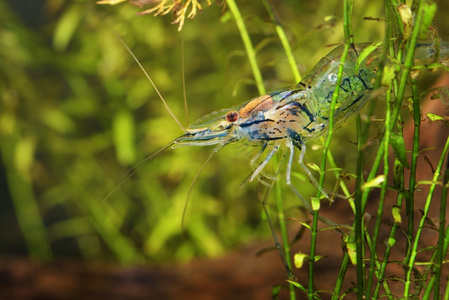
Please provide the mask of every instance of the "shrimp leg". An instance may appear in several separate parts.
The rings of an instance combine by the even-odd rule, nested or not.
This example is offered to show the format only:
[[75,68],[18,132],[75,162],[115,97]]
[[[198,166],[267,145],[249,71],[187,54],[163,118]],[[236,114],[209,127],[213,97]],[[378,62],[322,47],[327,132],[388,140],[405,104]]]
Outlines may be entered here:
[[306,150],[306,146],[305,144],[297,133],[293,131],[290,132],[291,139],[287,139],[286,143],[291,155],[287,164],[286,183],[291,186],[291,168],[293,160],[294,150],[294,146],[300,150],[300,154],[299,157],[298,162],[309,177],[312,183],[320,190],[321,194],[325,196],[327,199],[331,199],[329,196],[318,183],[317,181],[309,169],[305,164],[303,160],[305,155]]
[[279,149],[280,147],[279,145],[275,145],[272,150],[267,156],[264,160],[256,169],[252,174],[250,179],[248,180],[251,182],[255,179],[264,168],[274,155]]

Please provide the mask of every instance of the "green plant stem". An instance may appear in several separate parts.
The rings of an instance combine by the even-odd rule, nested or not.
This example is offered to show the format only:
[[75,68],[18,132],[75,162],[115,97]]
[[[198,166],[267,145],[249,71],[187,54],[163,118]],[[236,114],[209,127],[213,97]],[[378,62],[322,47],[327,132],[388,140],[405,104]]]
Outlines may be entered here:
[[348,253],[346,247],[344,247],[343,256],[342,263],[341,261],[339,273],[337,279],[332,297],[332,300],[337,300],[340,298],[339,296],[341,292],[341,288],[343,283],[350,260],[349,254]]
[[318,221],[319,217],[318,210],[314,210],[313,214],[313,218],[311,234],[311,242],[309,258],[309,267],[308,294],[308,299],[312,300],[314,297],[314,263],[316,251],[316,240],[318,231],[317,230]]
[[[384,278],[386,269],[389,262],[388,259],[389,259],[392,248],[394,245],[395,240],[394,240],[396,232],[398,227],[398,223],[395,222],[392,227],[388,240],[387,245],[387,247],[384,253],[384,255],[380,269],[377,276],[378,278],[376,286],[373,295],[372,299],[378,299],[379,295],[380,287],[383,282],[385,282]],[[399,208],[402,203],[402,197],[403,196],[399,195],[396,206],[397,205]]]
[[[383,280],[388,262],[389,257],[391,250],[394,245],[395,241],[395,234],[397,230],[398,224],[396,219],[392,226],[383,259],[382,264],[378,273],[378,280],[373,296],[374,300],[378,297],[381,284]],[[416,89],[416,85],[412,85],[413,91],[414,115],[414,125],[415,123],[414,141],[416,141],[419,136],[420,112],[419,100],[419,96]],[[394,172],[394,184],[395,188],[399,191],[404,191],[404,186],[403,165],[398,161],[396,161]],[[402,207],[403,194],[399,192],[396,204],[398,208]],[[386,121],[386,126],[390,123]],[[412,159],[412,166],[413,164],[413,157]],[[389,108],[387,112],[390,112]],[[415,162],[416,165],[416,159]]]
[[[357,289],[357,298],[362,300],[364,292],[364,274],[363,251],[364,240],[363,225],[363,211],[362,202],[360,201],[362,194],[363,168],[363,154],[362,145],[360,141],[357,144],[357,154],[356,171],[357,179],[356,177],[355,196],[355,215],[354,228],[355,234],[356,256]],[[361,125],[361,121],[358,115],[356,125],[357,123],[357,135],[358,141],[362,139]]]
[[[404,29],[404,25],[402,21],[401,17],[399,13],[397,13],[397,7],[402,4],[402,0],[400,4],[397,0],[389,0],[390,2],[391,3],[387,3],[387,5],[386,9],[390,12],[390,11],[394,11],[396,13],[389,14],[390,17],[386,20],[394,20],[389,27],[392,32],[393,36],[396,36],[403,37]],[[395,30],[398,31],[396,35]]]
[[[398,119],[400,112],[402,108],[402,103],[404,96],[405,90],[411,69],[413,65],[413,61],[415,49],[418,41],[419,32],[421,23],[423,18],[424,10],[424,6],[420,4],[413,29],[412,35],[408,44],[407,47],[404,64],[403,71],[400,78],[397,96],[395,100],[399,103],[394,107],[390,126],[393,128]],[[422,0],[420,1],[422,4]]]
[[[419,289],[415,289],[415,294],[420,294],[422,289],[425,288],[424,293],[422,299],[430,299],[430,294],[431,296],[436,280],[436,272],[435,274],[436,261],[438,258],[439,247],[437,245],[431,257],[426,263],[427,263],[427,267],[426,267],[424,272],[423,273],[422,278],[429,278],[429,279],[426,285],[423,284],[419,286]],[[434,298],[438,300],[440,299],[440,297],[436,297],[439,293],[438,291],[438,294],[434,294]]]
[[[414,220],[414,205],[413,196],[415,192],[416,186],[416,179],[417,161],[419,154],[419,142],[420,136],[421,116],[421,112],[419,98],[419,94],[416,82],[416,80],[412,79],[413,107],[414,129],[414,135],[412,153],[410,170],[409,185],[409,190],[406,194],[406,203],[407,229],[407,235],[409,240],[411,240],[413,236]],[[406,254],[406,257],[404,261],[407,265],[409,258],[410,257]],[[406,253],[408,253],[408,246],[406,249]]]
[[[439,300],[440,293],[441,271],[442,273],[443,262],[446,252],[444,248],[445,231],[446,219],[447,199],[448,195],[449,173],[449,157],[447,157],[443,181],[443,187],[440,205],[439,230],[439,235],[437,253],[437,258],[436,263],[434,267],[436,284],[435,285],[434,298]],[[446,286],[446,289],[449,289],[449,286]]]
[[[276,197],[277,215],[279,222],[284,251],[284,256],[288,267],[291,271],[292,269],[291,252],[289,242],[287,228],[285,221],[283,202],[282,189],[281,184],[279,180],[275,181],[276,193]],[[290,299],[294,300],[296,298],[294,285],[288,284],[289,287]],[[289,279],[294,280],[293,274],[289,274]]]
[[[328,155],[327,159],[330,166],[334,171],[333,171],[336,178],[338,179],[341,174],[340,173],[337,167],[337,165],[335,161],[331,152],[332,151],[328,151]],[[351,198],[351,194],[344,180],[340,180],[339,183],[340,187],[342,190],[345,196],[347,197],[350,204],[353,209],[354,209],[353,204],[353,199]]]
[[[334,115],[336,102],[339,94],[343,73],[345,60],[351,44],[351,41],[348,39],[345,45],[345,47],[341,57],[341,63],[338,70],[338,75],[331,103],[331,112],[329,116],[329,125],[328,134],[324,146],[320,169],[323,170],[326,168],[327,156],[334,131]],[[321,172],[319,182],[321,188],[324,183],[324,172]],[[321,196],[320,190],[317,191],[317,197]]]
[[248,58],[259,94],[262,95],[266,93],[265,87],[263,83],[263,79],[258,65],[256,59],[256,54],[250,38],[242,17],[238,8],[234,0],[228,0],[226,2],[234,18],[242,39]]
[[[384,149],[384,155],[383,159],[384,163],[384,170],[383,174],[385,179],[382,183],[381,187],[381,191],[380,198],[377,211],[376,220],[374,231],[372,237],[372,241],[370,251],[370,264],[366,289],[366,295],[370,295],[374,276],[376,258],[377,246],[377,240],[380,230],[385,199],[387,188],[387,180],[389,172],[389,158],[388,160],[389,153],[388,149],[390,141],[390,132],[391,102],[392,84],[390,81],[390,85],[386,92],[386,111],[385,122]],[[382,280],[379,277],[378,280]]]
[[[449,226],[447,226],[445,232],[444,241],[444,245],[442,251],[442,253],[446,253],[448,252],[449,244]],[[449,277],[448,280],[446,282],[446,289],[444,297],[445,300],[448,300],[449,298]]]
[[276,15],[272,7],[271,3],[267,0],[262,0],[263,3],[272,21],[275,25],[275,29],[281,43],[284,49],[291,71],[296,83],[300,82],[302,77],[299,71],[289,43],[287,37],[279,19]]
[[445,300],[449,300],[449,277],[446,281],[446,289],[443,299]]
[[[415,49],[417,44],[420,24],[421,24],[423,15],[423,10],[422,5],[420,5],[411,37],[406,51],[406,55],[405,59],[404,66],[400,79],[399,88],[398,86],[395,106],[392,114],[390,127],[393,128],[397,121],[402,107],[402,103],[404,96],[406,86],[408,77],[411,69],[413,65],[413,58]],[[367,178],[367,181],[374,179],[380,166],[383,156],[385,139],[383,139],[380,146],[375,158],[372,168]],[[363,210],[366,206],[366,202],[368,198],[369,189],[365,189],[363,195],[362,200]]]
[[292,52],[291,48],[285,33],[281,25],[277,24],[275,27],[279,38],[286,54],[287,60],[288,62],[294,78],[295,79],[295,83],[299,83],[301,81],[302,77],[297,66],[297,64]]
[[446,141],[443,151],[435,171],[432,181],[433,182],[430,187],[423,210],[423,215],[420,220],[418,228],[415,235],[411,249],[410,261],[409,261],[406,275],[404,291],[404,297],[407,297],[409,294],[411,283],[411,277],[415,261],[422,232],[424,227],[434,191],[437,184],[437,181],[440,175],[442,166],[449,149],[449,137]]
[[[344,17],[345,47],[341,57],[341,63],[338,70],[338,75],[330,107],[329,128],[323,151],[321,162],[320,170],[326,170],[327,154],[329,150],[334,130],[334,116],[336,103],[339,93],[342,80],[345,60],[350,47],[353,42],[352,25],[351,21],[353,8],[353,0],[344,0]],[[313,291],[314,274],[313,270],[315,257],[316,244],[317,228],[319,214],[318,210],[314,210],[313,218],[313,222],[311,230],[311,240],[309,264],[309,278],[308,293],[309,299],[313,299],[314,292]],[[321,171],[319,182],[320,187],[323,187],[324,181],[325,173]],[[319,199],[321,195],[320,189],[317,190],[317,198]]]

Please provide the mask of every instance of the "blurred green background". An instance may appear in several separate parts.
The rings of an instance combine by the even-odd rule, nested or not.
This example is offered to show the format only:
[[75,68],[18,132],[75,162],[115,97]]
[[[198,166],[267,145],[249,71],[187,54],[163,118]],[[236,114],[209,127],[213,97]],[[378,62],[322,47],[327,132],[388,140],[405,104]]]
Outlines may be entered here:
[[[181,130],[163,107],[154,89],[112,31],[116,31],[145,67],[176,116],[187,126],[183,101],[183,74],[185,78],[190,122],[216,110],[231,107],[258,95],[236,24],[227,8],[213,3],[193,20],[187,20],[183,32],[178,32],[171,16],[136,16],[140,9],[128,3],[115,6],[100,6],[91,1],[0,0],[0,154],[0,253],[29,256],[43,260],[58,257],[78,257],[88,260],[120,261],[125,263],[185,261],[197,256],[215,256],[244,243],[271,238],[269,228],[261,213],[261,202],[266,188],[260,183],[250,183],[239,187],[251,171],[248,161],[249,149],[242,145],[228,146],[215,155],[194,184],[183,230],[181,220],[187,194],[195,175],[207,158],[212,147],[197,147],[169,149],[135,170],[136,174],[115,190],[125,177],[128,170],[181,134]],[[302,76],[331,49],[325,45],[342,43],[342,1],[291,1],[273,1],[273,5],[286,32]],[[295,83],[285,55],[265,7],[260,1],[237,1],[257,52],[257,59],[268,91]],[[356,42],[377,41],[383,39],[383,22],[364,20],[364,17],[383,18],[383,1],[356,1],[354,17]],[[356,149],[346,140],[356,140],[351,125],[335,136],[345,142],[345,147],[333,147],[338,164],[350,172],[354,171],[354,163],[347,153]],[[448,20],[442,17],[449,5],[441,1],[436,24],[444,38]],[[292,209],[290,215],[295,216],[299,201],[285,189],[286,207]],[[305,196],[314,192],[311,184],[295,181]],[[308,161],[319,163],[316,154],[309,145]],[[181,61],[183,50],[185,58],[184,72]]]

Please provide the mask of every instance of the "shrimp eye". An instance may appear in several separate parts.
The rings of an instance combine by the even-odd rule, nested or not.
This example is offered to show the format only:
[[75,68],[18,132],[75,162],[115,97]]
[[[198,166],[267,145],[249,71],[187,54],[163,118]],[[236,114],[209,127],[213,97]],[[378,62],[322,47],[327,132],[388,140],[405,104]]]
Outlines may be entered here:
[[227,119],[225,120],[232,123],[238,120],[239,119],[239,115],[237,111],[231,111],[227,113],[225,118]]

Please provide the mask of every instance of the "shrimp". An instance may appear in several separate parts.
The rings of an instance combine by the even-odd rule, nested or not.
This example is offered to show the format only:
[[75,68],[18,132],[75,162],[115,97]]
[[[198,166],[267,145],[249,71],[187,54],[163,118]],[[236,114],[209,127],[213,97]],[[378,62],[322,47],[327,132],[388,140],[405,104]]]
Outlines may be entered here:
[[[188,146],[215,146],[205,163],[195,177],[193,183],[214,154],[227,145],[237,143],[260,148],[260,150],[250,162],[254,169],[248,178],[250,182],[260,177],[266,165],[281,148],[286,148],[289,153],[285,176],[286,182],[301,200],[308,211],[312,213],[312,207],[291,184],[291,172],[295,149],[300,151],[298,162],[313,183],[327,199],[331,198],[320,186],[304,162],[307,142],[322,136],[328,131],[332,99],[336,86],[344,45],[338,46],[319,61],[309,74],[295,86],[277,90],[255,98],[229,109],[220,110],[207,115],[192,124],[188,129],[184,129],[181,124],[173,114],[150,77],[137,59],[120,37],[116,33],[117,37],[134,58],[153,86],[161,99],[165,108],[182,128],[184,133],[136,166],[136,168],[146,163],[167,149]],[[373,95],[376,76],[378,70],[382,42],[352,45],[347,54],[334,112],[334,125],[337,129],[352,116],[356,115]],[[449,66],[449,45],[444,42],[438,43],[434,40],[419,42],[415,51],[415,65],[424,65],[437,62],[444,66]],[[133,170],[103,201],[104,201],[137,171]],[[255,161],[266,151],[268,152],[260,164],[254,167]],[[332,226],[339,225],[323,218],[321,220]]]
[[[260,164],[255,167],[249,178],[249,182],[259,177],[266,165],[281,148],[285,147],[289,153],[286,171],[286,182],[300,198],[308,211],[312,212],[311,206],[294,188],[291,184],[291,172],[295,148],[300,151],[298,162],[309,177],[312,183],[318,188],[325,197],[330,197],[320,186],[304,162],[304,156],[306,152],[306,143],[325,134],[328,130],[331,110],[331,103],[336,86],[338,72],[344,47],[340,45],[323,58],[319,62],[305,78],[295,86],[278,90],[252,99],[235,107],[218,111],[205,116],[197,121],[182,135],[168,145],[163,149],[187,146],[206,146],[215,145],[212,153],[218,152],[221,148],[233,143],[242,143],[246,145],[259,147],[260,151],[251,161],[253,165],[255,160],[266,151],[268,152]],[[334,113],[334,126],[339,127],[352,116],[356,115],[373,95],[376,75],[378,68],[381,47],[381,43],[353,45],[347,54],[339,92],[336,102]],[[417,64],[427,64],[439,60],[444,65],[449,65],[449,46],[444,43],[437,45],[431,41],[420,43],[417,47],[415,55]],[[326,219],[325,222],[332,226],[337,225]]]
[[[288,154],[285,178],[287,184],[300,199],[303,205],[309,212],[314,213],[311,205],[295,188],[291,183],[291,173],[295,151],[300,150],[298,162],[313,183],[320,191],[323,196],[330,199],[329,195],[320,186],[304,162],[307,142],[321,137],[328,131],[331,114],[331,104],[338,80],[338,73],[344,48],[343,44],[336,48],[320,60],[307,76],[295,86],[277,90],[252,99],[232,108],[217,111],[205,116],[192,124],[189,128],[185,129],[171,112],[168,106],[144,68],[119,36],[117,36],[139,65],[155,89],[163,103],[164,107],[184,130],[184,134],[175,139],[142,162],[102,201],[104,201],[136,172],[139,166],[148,162],[167,149],[188,146],[215,146],[207,159],[194,178],[187,196],[188,201],[193,184],[214,154],[227,145],[238,143],[251,147],[258,147],[259,151],[250,162],[254,169],[247,180],[252,181],[261,177],[264,169],[269,162],[280,149],[286,149]],[[375,83],[380,61],[381,43],[353,45],[348,51],[334,109],[334,126],[340,127],[351,117],[357,114],[375,94]],[[416,65],[424,65],[438,62],[445,66],[449,66],[449,44],[432,41],[419,43],[415,51]],[[294,278],[273,228],[264,202],[264,208],[275,243],[290,278]],[[321,221],[337,229],[343,227],[319,215]],[[255,165],[256,160],[266,152],[265,156],[259,165]],[[274,178],[276,179],[279,171],[278,167]],[[183,221],[187,205],[187,202],[183,214]]]

